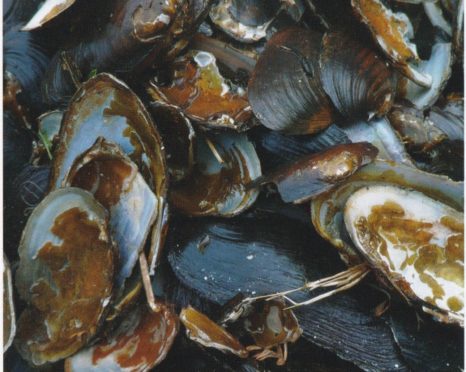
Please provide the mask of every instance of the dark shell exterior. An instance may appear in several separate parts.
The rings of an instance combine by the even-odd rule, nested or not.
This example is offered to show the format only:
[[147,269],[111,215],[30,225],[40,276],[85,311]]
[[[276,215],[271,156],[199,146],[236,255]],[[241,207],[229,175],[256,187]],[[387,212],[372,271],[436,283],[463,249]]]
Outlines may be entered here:
[[388,112],[395,97],[396,83],[395,74],[387,64],[371,49],[350,37],[348,32],[330,32],[324,35],[322,51],[320,58],[320,70],[323,89],[329,96],[335,106],[344,117],[354,120],[359,118],[366,119],[374,115],[382,116]]
[[276,33],[268,42],[256,65],[248,87],[248,96],[253,112],[263,125],[270,129],[292,134],[309,134],[318,132],[329,126],[334,118],[333,108],[321,86],[318,60],[321,48],[322,35],[314,31],[293,27]]

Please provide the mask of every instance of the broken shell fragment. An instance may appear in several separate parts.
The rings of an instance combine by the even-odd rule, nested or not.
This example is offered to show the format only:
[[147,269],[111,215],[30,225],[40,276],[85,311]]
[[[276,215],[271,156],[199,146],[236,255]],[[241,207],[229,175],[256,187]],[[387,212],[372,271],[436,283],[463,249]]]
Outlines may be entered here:
[[28,307],[19,317],[16,346],[22,357],[36,365],[57,361],[74,353],[81,348],[95,335],[108,307],[112,295],[115,263],[115,250],[108,232],[107,214],[104,208],[96,202],[90,193],[76,188],[65,188],[50,193],[32,213],[25,228],[19,248],[20,263],[16,275],[16,286],[21,297],[28,303]]
[[220,0],[217,4],[213,6],[210,12],[210,17],[213,23],[223,31],[232,37],[240,41],[248,43],[258,41],[266,36],[267,29],[280,9],[281,5],[281,0]]
[[164,227],[167,222],[166,196],[168,184],[168,180],[164,149],[160,136],[151,117],[140,100],[123,82],[108,74],[99,74],[82,85],[74,97],[65,113],[60,131],[60,141],[55,152],[54,163],[52,171],[51,184],[52,189],[61,187],[67,174],[78,156],[92,147],[99,137],[103,137],[106,142],[114,143],[136,164],[140,173],[159,201],[157,205],[158,212],[152,235],[151,251],[149,257],[151,270],[155,265],[155,261],[162,245]]
[[143,305],[133,309],[113,332],[111,335],[92,346],[79,352],[65,361],[65,372],[90,370],[95,371],[123,370],[140,371],[147,371],[158,365],[166,356],[172,345],[177,334],[179,326],[178,317],[164,304],[160,312],[153,312]]
[[247,189],[246,185],[262,175],[260,163],[254,147],[245,134],[230,132],[223,132],[215,135],[198,133],[197,137],[195,159],[196,164],[190,177],[174,185],[170,191],[170,200],[175,208],[187,215],[194,216],[219,215],[229,217],[235,216],[250,207],[256,200],[259,193],[256,189]]
[[105,142],[104,138],[99,138],[95,145],[75,160],[72,167],[66,177],[63,187],[78,187],[92,193],[98,202],[102,204],[109,213],[109,224],[110,232],[119,252],[119,259],[121,266],[116,274],[115,285],[116,291],[122,291],[126,279],[130,276],[141,252],[157,215],[157,208],[158,200],[138,171],[137,167],[116,145]]
[[13,298],[13,286],[12,275],[10,265],[7,258],[4,253],[3,258],[3,352],[5,353],[11,345],[15,336],[16,332],[16,321],[15,308]]
[[451,73],[451,66],[453,62],[452,44],[449,42],[443,42],[439,41],[433,45],[429,60],[421,61],[418,66],[420,72],[427,74],[432,76],[432,85],[428,88],[422,87],[406,78],[400,78],[398,88],[398,98],[405,98],[415,105],[416,108],[423,110],[432,106],[437,100],[442,92],[450,77]]
[[306,156],[293,163],[278,170],[270,175],[262,177],[254,182],[253,185],[261,184],[272,182],[276,185],[282,198],[286,202],[301,203],[305,202],[318,195],[327,191],[345,180],[352,175],[362,167],[374,160],[378,152],[377,148],[366,142],[338,145],[318,153]]
[[218,68],[215,56],[209,52],[192,50],[185,55],[175,60],[171,74],[171,83],[160,85],[155,80],[151,82],[148,88],[149,93],[155,101],[161,100],[179,107],[185,115],[201,124],[222,128],[231,128],[237,130],[247,128],[248,121],[253,117],[248,101],[246,90],[223,77]]
[[298,340],[302,333],[296,317],[291,309],[285,309],[285,302],[281,299],[274,299],[269,301],[257,301],[253,304],[253,308],[244,321],[245,328],[251,335],[257,345],[263,348],[267,348],[288,342],[294,342]]
[[372,186],[358,190],[346,202],[344,217],[345,225],[352,240],[358,249],[376,270],[380,272],[403,296],[412,301],[421,301],[435,313],[440,313],[438,318],[462,325],[464,321],[464,215],[450,207],[426,196],[421,193],[392,186]]
[[433,77],[418,70],[416,63],[420,60],[415,45],[408,40],[412,37],[412,26],[406,15],[402,13],[394,13],[389,9],[379,0],[351,0],[352,7],[361,20],[369,29],[374,39],[381,49],[399,71],[417,84],[427,88],[431,86]]
[[329,126],[334,118],[333,108],[321,86],[319,67],[318,61],[320,52],[322,35],[313,31],[292,27],[276,33],[268,42],[256,65],[249,83],[248,92],[249,101],[255,115],[263,125],[270,129],[292,134],[310,134],[318,132]]
[[351,265],[362,263],[360,255],[356,252],[352,242],[348,236],[343,221],[343,212],[346,202],[351,195],[361,188],[374,185],[391,185],[406,188],[411,188],[458,210],[462,210],[464,202],[464,182],[455,182],[448,178],[424,172],[413,167],[381,160],[377,160],[361,169],[345,182],[332,190],[313,199],[311,205],[311,214],[312,222],[317,232],[337,248],[343,261]]
[[345,33],[336,31],[325,34],[323,41],[323,50],[320,56],[320,74],[323,88],[341,114],[346,118],[357,119],[357,118],[368,119],[374,115],[381,116],[389,111],[395,95],[395,75],[389,66],[373,51],[354,40]]
[[151,102],[150,109],[152,115],[155,120],[165,146],[165,150],[169,175],[172,182],[177,182],[189,176],[193,170],[194,164],[194,151],[196,135],[193,126],[187,117],[181,112],[177,106],[171,105],[161,101]]
[[29,21],[22,29],[22,31],[30,31],[41,27],[55,18],[65,11],[74,4],[76,0],[46,0],[39,9]]
[[186,328],[186,333],[189,338],[198,343],[206,347],[212,347],[224,352],[230,352],[242,358],[246,358],[248,356],[248,352],[244,346],[233,336],[223,328],[212,321],[205,315],[190,307],[189,307],[182,310],[180,314],[180,320]]

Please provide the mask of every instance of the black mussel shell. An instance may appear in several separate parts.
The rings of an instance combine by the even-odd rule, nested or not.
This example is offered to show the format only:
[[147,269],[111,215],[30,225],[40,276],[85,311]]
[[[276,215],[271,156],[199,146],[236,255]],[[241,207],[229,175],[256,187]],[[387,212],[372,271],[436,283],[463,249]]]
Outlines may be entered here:
[[333,108],[321,86],[318,60],[321,46],[322,35],[309,30],[293,27],[278,32],[267,42],[266,46],[257,63],[249,83],[248,98],[254,113],[264,126],[270,129],[292,134],[309,134],[318,132],[329,126],[334,118]]
[[342,115],[353,120],[359,118],[366,119],[374,115],[381,116],[387,113],[394,99],[396,87],[395,74],[387,64],[371,49],[363,45],[342,31],[334,31],[326,34],[323,39],[323,48],[320,58],[321,79],[323,88],[330,97],[333,103]]
[[[268,213],[251,213],[228,221],[212,218],[197,220],[180,218],[173,222],[167,241],[170,248],[168,259],[175,274],[183,285],[191,288],[202,297],[218,304],[224,304],[239,292],[250,296],[273,293],[301,286],[307,280],[316,280],[345,269],[335,252],[313,233],[309,225]],[[401,357],[391,332],[383,320],[374,316],[373,310],[381,299],[369,288],[360,288],[331,298],[308,307],[294,310],[300,325],[304,332],[303,337],[314,344],[332,351],[340,357],[353,363],[366,370],[407,370],[407,366]],[[307,298],[308,294],[300,293],[293,298],[299,301]],[[209,239],[209,244],[200,244],[207,235]]]
[[240,23],[251,27],[262,25],[273,18],[280,8],[280,0],[232,0],[231,4],[228,8],[228,12]]
[[[41,44],[43,43],[38,36],[28,32],[20,32],[21,24],[16,24],[4,32],[3,43],[3,65],[6,82],[5,88],[14,84],[13,79],[17,81],[19,85],[17,92],[10,92],[18,97],[11,97],[13,105],[24,105],[32,109],[39,111],[43,109],[41,99],[39,94],[41,81],[49,64],[49,58],[45,49]],[[10,103],[5,102],[7,106]]]

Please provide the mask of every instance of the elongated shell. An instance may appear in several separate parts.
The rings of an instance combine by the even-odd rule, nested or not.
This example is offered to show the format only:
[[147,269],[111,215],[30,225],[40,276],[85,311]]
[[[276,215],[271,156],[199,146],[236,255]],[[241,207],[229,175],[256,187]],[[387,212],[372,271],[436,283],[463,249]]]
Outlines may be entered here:
[[79,352],[65,361],[65,371],[70,372],[74,371],[79,372],[88,370],[105,372],[111,370],[147,371],[159,364],[169,352],[178,332],[179,322],[173,311],[163,304],[161,311],[154,313],[145,306],[139,306],[131,311],[112,334],[94,345]]
[[355,174],[345,183],[329,192],[314,199],[311,205],[311,212],[312,222],[316,230],[322,237],[330,242],[338,249],[342,259],[349,264],[355,264],[361,262],[360,256],[356,252],[352,243],[347,235],[343,220],[343,212],[346,202],[351,195],[359,189],[371,185],[394,185],[417,190],[430,197],[459,210],[463,209],[464,197],[463,190],[464,184],[460,182],[455,182],[446,177],[436,175],[421,171],[415,168],[400,164],[377,160],[365,167]]
[[4,253],[3,258],[3,353],[11,346],[14,337],[16,333],[16,321],[15,308],[13,298],[13,286],[11,269],[8,260]]
[[74,186],[91,192],[94,196],[106,209],[109,213],[109,222],[110,232],[119,252],[120,266],[116,274],[115,285],[117,291],[121,291],[126,280],[131,274],[145,243],[157,215],[158,200],[138,171],[137,167],[116,145],[105,142],[104,138],[99,138],[95,145],[75,160],[72,167],[66,177],[64,183],[65,187]]
[[170,192],[170,200],[175,208],[187,215],[194,216],[219,215],[230,217],[237,215],[251,206],[255,201],[258,195],[258,191],[254,189],[247,189],[246,185],[261,176],[261,166],[253,145],[244,134],[227,132],[214,135],[197,135],[197,148],[195,157],[196,165],[190,177],[173,186]]
[[404,296],[413,301],[420,300],[437,312],[447,314],[445,321],[464,324],[464,215],[452,208],[418,192],[391,186],[372,186],[358,190],[346,202],[344,217],[345,225],[354,244],[376,270],[382,272],[385,278]]
[[353,39],[347,34],[338,31],[325,34],[323,41],[323,48],[320,58],[321,79],[323,88],[339,111],[344,117],[354,119],[361,118],[366,119],[374,115],[382,116],[390,109],[395,95],[395,75],[387,64],[374,52]]
[[256,65],[248,86],[248,96],[253,112],[263,125],[270,129],[285,132],[289,134],[307,134],[319,132],[327,127],[332,123],[334,116],[332,107],[326,95],[321,86],[318,60],[321,46],[322,35],[313,31],[293,27],[276,33],[268,42]]
[[186,328],[187,336],[194,341],[206,347],[212,347],[222,351],[232,353],[240,357],[245,358],[249,355],[245,348],[234,336],[211,320],[205,315],[191,307],[189,307],[182,310],[180,317],[181,321]]
[[103,137],[106,141],[116,144],[137,166],[139,171],[158,199],[158,212],[154,230],[150,256],[153,269],[157,255],[163,243],[163,233],[166,217],[167,169],[163,144],[151,117],[140,100],[123,82],[108,74],[99,74],[82,85],[71,102],[65,114],[60,132],[60,141],[55,152],[51,180],[51,189],[59,188],[63,183],[66,175],[77,157],[91,147],[99,137]]
[[303,203],[320,194],[325,192],[343,182],[362,167],[374,160],[378,152],[377,148],[366,142],[357,143],[334,146],[324,151],[308,156],[303,157],[291,164],[280,169],[275,172],[256,181],[255,183],[261,183],[273,182],[277,187],[282,199],[286,202]]
[[74,4],[76,0],[46,0],[39,9],[29,21],[22,29],[22,31],[30,31],[41,27],[55,18],[65,11]]
[[51,192],[32,213],[25,228],[19,248],[20,262],[16,275],[16,285],[20,295],[29,305],[19,318],[16,345],[22,357],[36,365],[57,361],[74,353],[87,343],[95,334],[109,304],[113,288],[115,250],[108,233],[107,213],[101,205],[96,202],[90,193],[76,188],[68,188]]

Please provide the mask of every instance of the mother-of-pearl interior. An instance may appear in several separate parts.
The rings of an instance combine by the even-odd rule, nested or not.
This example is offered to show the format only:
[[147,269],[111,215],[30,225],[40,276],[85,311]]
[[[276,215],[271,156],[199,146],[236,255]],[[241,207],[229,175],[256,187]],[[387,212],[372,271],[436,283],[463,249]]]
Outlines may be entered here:
[[366,257],[385,274],[398,289],[406,293],[410,297],[409,289],[419,298],[441,309],[464,316],[464,214],[418,192],[391,186],[373,186],[360,189],[349,198],[346,205],[344,218],[346,227],[353,241]]

